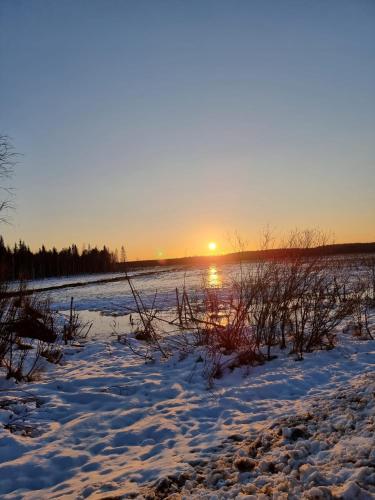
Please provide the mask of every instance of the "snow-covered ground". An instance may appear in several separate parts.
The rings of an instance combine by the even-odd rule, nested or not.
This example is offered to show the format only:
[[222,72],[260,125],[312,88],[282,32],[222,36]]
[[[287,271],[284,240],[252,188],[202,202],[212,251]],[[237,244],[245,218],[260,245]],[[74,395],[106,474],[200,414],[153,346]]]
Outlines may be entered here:
[[136,496],[145,498],[224,499],[231,498],[297,500],[301,498],[308,500],[335,499],[347,500],[375,498],[375,373],[366,373],[355,377],[334,391],[330,390],[310,400],[301,411],[292,416],[277,418],[261,428],[250,428],[245,432],[233,435],[224,441],[217,451],[205,458],[191,462],[191,470],[161,478],[152,485],[142,489],[142,494]]
[[[21,386],[1,381],[0,428],[0,497],[5,499],[100,498],[134,494],[176,498],[229,498],[248,494],[250,498],[300,498],[303,493],[309,498],[330,498],[328,490],[339,498],[374,498],[374,388],[375,342],[355,339],[348,334],[341,334],[336,349],[306,354],[303,362],[297,362],[285,352],[276,359],[256,368],[238,369],[217,381],[213,390],[209,390],[202,374],[202,363],[195,353],[181,360],[177,355],[167,360],[146,364],[109,336],[86,342],[84,348],[68,348],[61,366],[51,366],[36,383]],[[262,440],[253,454],[248,452],[257,435]],[[164,478],[185,472],[176,482]],[[292,428],[300,428],[299,439],[294,440]],[[291,415],[299,415],[298,419],[290,420]],[[294,496],[286,497],[289,488]]]

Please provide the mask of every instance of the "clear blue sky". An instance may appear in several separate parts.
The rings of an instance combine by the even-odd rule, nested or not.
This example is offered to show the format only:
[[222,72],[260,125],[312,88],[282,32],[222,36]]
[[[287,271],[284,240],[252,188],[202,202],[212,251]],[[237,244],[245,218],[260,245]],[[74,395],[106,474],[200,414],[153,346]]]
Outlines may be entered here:
[[200,254],[207,253],[207,241],[217,241],[219,251],[229,250],[225,234],[236,229],[254,248],[261,227],[268,224],[282,232],[294,227],[318,227],[335,232],[336,241],[375,241],[375,2],[371,0],[290,1],[244,0],[135,1],[96,0],[2,0],[0,4],[1,109],[0,132],[10,135],[20,156],[13,181],[16,209],[12,214],[12,225],[1,229],[8,243],[22,237],[35,248],[41,245],[108,244],[113,248],[126,244],[130,258]]

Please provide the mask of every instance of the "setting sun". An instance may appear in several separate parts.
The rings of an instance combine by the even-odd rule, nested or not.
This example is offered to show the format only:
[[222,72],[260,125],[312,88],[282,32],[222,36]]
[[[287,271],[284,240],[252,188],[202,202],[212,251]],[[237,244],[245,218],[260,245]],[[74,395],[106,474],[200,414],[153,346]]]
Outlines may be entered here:
[[214,251],[216,250],[217,246],[215,242],[210,242],[208,245],[209,250]]

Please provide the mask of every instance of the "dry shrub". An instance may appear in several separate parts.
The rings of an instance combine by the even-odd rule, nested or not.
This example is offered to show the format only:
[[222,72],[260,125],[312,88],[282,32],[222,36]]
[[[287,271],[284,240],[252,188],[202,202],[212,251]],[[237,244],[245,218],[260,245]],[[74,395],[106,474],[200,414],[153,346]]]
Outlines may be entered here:
[[357,275],[355,280],[351,287],[349,301],[351,308],[351,321],[349,327],[354,335],[361,338],[370,339],[374,339],[374,332],[371,327],[369,319],[370,315],[370,311],[374,308],[374,301],[372,297],[372,276],[365,272],[361,275]]
[[[296,360],[302,360],[304,353],[319,349],[332,349],[335,344],[337,331],[344,320],[351,317],[360,335],[367,338],[373,338],[369,320],[369,312],[375,301],[375,258],[345,258],[326,257],[324,247],[328,242],[327,236],[318,230],[293,231],[282,247],[285,251],[272,254],[265,253],[264,258],[245,266],[240,263],[238,272],[224,290],[211,287],[204,281],[198,294],[190,294],[184,286],[181,292],[176,289],[176,319],[169,322],[177,328],[184,340],[180,342],[179,348],[188,343],[200,351],[205,363],[204,372],[209,380],[221,377],[226,370],[244,365],[253,366],[275,358],[275,350],[288,348]],[[154,331],[153,322],[158,319],[154,302],[150,310],[145,309],[136,289],[131,285],[137,305],[137,311],[145,328],[147,342],[163,353],[173,351],[173,347],[167,337]],[[262,250],[267,250],[272,239],[269,234],[265,234]]]
[[43,359],[53,363],[58,363],[63,355],[62,343],[70,342],[88,333],[89,325],[81,323],[78,315],[71,306],[69,319],[65,321],[58,317],[57,313],[52,310],[49,300],[30,293],[26,289],[25,285],[21,283],[17,292],[9,295],[6,284],[1,284],[0,299],[0,366],[5,369],[6,378],[13,378],[17,381],[32,381],[42,367]]
[[72,344],[83,339],[86,339],[90,331],[92,326],[92,322],[90,321],[83,322],[81,319],[79,314],[73,306],[74,300],[71,296],[69,315],[63,326],[62,333],[63,340],[66,346],[68,343]]

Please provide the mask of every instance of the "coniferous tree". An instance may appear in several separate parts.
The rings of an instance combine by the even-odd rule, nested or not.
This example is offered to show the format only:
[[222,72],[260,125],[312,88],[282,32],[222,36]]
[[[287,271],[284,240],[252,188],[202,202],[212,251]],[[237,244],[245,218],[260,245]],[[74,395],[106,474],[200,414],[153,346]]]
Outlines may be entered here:
[[54,246],[51,250],[47,250],[44,245],[35,253],[31,251],[24,241],[20,240],[12,249],[8,246],[6,248],[2,236],[0,236],[0,274],[3,279],[11,280],[44,278],[55,276],[63,276],[87,273],[96,273],[109,272],[113,271],[118,260],[116,252],[112,252],[105,246],[100,250],[96,247],[89,247],[79,252],[77,245],[73,244],[69,247],[58,251]]

